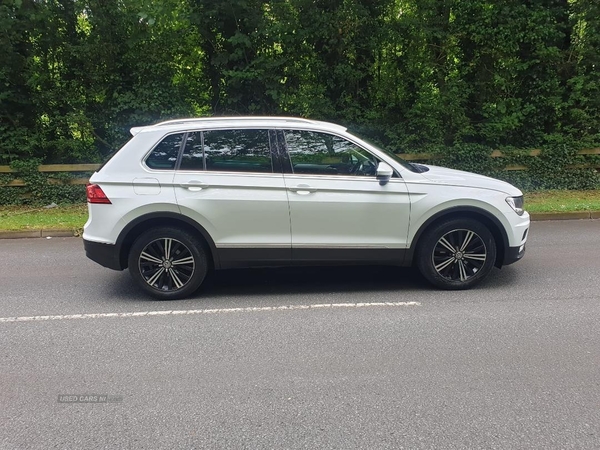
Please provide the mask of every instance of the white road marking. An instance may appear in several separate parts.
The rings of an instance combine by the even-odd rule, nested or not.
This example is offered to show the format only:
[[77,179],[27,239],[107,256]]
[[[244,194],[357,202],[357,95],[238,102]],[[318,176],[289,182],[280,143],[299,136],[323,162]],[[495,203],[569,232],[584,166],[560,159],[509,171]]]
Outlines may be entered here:
[[118,318],[162,316],[194,315],[251,312],[285,311],[318,309],[339,308],[349,308],[380,307],[389,306],[393,307],[408,306],[421,306],[420,302],[371,302],[369,303],[336,303],[305,305],[297,305],[254,307],[187,310],[142,311],[138,312],[110,313],[95,313],[64,315],[50,315],[11,317],[0,317],[0,323],[27,322],[62,320],[95,319],[108,318]]

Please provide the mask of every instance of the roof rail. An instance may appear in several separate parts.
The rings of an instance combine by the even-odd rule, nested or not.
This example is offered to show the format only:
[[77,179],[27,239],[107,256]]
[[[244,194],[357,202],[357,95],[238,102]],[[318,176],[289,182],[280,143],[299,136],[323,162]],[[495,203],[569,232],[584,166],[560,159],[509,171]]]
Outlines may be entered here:
[[296,117],[261,116],[217,116],[215,117],[187,118],[183,119],[177,119],[161,122],[154,125],[155,126],[175,125],[184,123],[203,122],[224,121],[231,120],[256,121],[265,120],[310,123],[318,123],[315,121],[308,119]]
[[142,131],[154,129],[154,127],[171,126],[190,124],[197,124],[215,122],[234,121],[241,121],[250,122],[255,121],[282,122],[310,124],[340,131],[345,131],[347,127],[332,123],[295,117],[261,116],[231,116],[229,117],[219,116],[217,117],[210,117],[192,118],[176,119],[162,122],[152,125],[131,128],[130,132],[134,136]]

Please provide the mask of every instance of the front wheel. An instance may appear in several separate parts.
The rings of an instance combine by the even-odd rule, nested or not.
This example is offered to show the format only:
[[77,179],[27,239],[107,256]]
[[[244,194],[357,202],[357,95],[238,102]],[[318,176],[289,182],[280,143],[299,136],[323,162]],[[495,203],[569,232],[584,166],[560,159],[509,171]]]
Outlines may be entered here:
[[472,219],[452,219],[433,226],[421,237],[417,257],[417,265],[420,271],[427,280],[437,287],[449,290],[469,289],[486,277],[493,268],[496,258],[496,244],[493,236],[487,227],[480,222]]
[[168,227],[152,228],[139,236],[133,244],[129,253],[128,264],[131,275],[141,288],[153,297],[163,300],[171,300],[183,298],[194,293],[202,283],[206,275],[208,267],[207,256],[201,241],[196,237],[184,231]]

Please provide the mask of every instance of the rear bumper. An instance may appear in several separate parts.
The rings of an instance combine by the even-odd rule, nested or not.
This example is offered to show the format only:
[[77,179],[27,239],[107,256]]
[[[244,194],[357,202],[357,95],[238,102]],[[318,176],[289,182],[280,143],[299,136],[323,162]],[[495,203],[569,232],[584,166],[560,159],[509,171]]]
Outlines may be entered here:
[[525,241],[521,246],[515,247],[509,247],[506,252],[504,260],[503,265],[509,265],[516,262],[522,258],[525,253],[525,246],[526,248]]
[[83,239],[84,247],[87,257],[97,263],[105,267],[115,270],[123,270],[125,267],[121,264],[119,251],[116,245],[93,242]]

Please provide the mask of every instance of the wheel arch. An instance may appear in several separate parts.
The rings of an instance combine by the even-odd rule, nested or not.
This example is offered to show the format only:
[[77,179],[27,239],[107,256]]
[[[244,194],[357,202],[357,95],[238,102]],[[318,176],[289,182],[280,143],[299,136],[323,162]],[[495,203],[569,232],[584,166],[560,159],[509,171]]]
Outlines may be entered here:
[[199,236],[206,245],[205,250],[209,252],[208,259],[213,268],[219,266],[218,253],[214,242],[210,235],[205,228],[193,220],[180,214],[172,212],[165,211],[145,214],[131,221],[120,233],[115,244],[118,249],[119,259],[120,264],[123,269],[127,268],[129,251],[136,237],[144,231],[151,228],[161,226],[175,226],[179,229],[186,230],[194,235]]
[[433,215],[424,222],[416,233],[406,256],[406,265],[413,265],[415,255],[419,246],[419,240],[426,231],[433,226],[442,221],[455,218],[470,218],[478,221],[482,223],[489,229],[493,236],[496,243],[497,251],[495,264],[499,269],[502,265],[504,260],[506,250],[509,246],[508,236],[504,227],[498,218],[488,211],[475,207],[463,206],[459,206],[440,211]]

